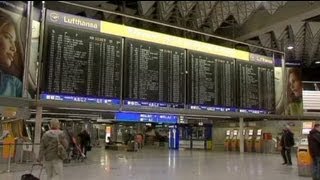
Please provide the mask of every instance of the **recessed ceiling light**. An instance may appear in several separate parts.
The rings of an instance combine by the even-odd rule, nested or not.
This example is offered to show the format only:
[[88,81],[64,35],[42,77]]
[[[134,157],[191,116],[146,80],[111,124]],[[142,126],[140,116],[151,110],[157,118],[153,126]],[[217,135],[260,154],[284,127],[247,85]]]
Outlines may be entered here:
[[287,49],[289,50],[291,50],[295,47],[291,46],[288,46]]

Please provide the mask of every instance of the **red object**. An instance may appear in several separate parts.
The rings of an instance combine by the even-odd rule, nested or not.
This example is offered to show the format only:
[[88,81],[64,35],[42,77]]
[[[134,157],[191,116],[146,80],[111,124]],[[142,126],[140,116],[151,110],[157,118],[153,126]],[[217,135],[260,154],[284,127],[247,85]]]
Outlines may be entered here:
[[272,140],[272,134],[270,133],[263,133],[263,139],[266,140]]

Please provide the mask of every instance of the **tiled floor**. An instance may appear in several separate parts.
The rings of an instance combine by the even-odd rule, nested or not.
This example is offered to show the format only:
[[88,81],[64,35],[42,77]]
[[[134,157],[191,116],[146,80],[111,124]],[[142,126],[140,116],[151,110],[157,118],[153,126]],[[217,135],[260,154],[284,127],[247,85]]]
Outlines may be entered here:
[[[94,180],[92,179],[131,180],[221,180],[307,180],[312,178],[299,177],[296,163],[296,159],[293,154],[293,166],[281,166],[282,160],[279,154],[258,154],[246,153],[242,154],[236,153],[193,151],[169,151],[165,149],[144,149],[140,152],[106,151],[103,149],[94,149],[89,155],[88,159],[82,163],[78,162],[66,165],[64,169],[64,179],[69,180],[87,179]],[[21,171],[17,172],[0,174],[0,179],[4,179],[9,180],[14,179],[18,179],[27,171]],[[41,179],[46,179],[45,170]]]

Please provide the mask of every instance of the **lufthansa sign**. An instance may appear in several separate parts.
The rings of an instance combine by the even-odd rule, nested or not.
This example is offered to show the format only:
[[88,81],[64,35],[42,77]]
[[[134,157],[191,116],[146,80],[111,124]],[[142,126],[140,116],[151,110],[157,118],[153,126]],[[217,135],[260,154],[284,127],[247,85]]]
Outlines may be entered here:
[[82,17],[72,15],[54,11],[50,10],[47,10],[47,21],[52,23],[69,26],[72,27],[84,29],[91,30],[95,31],[100,32],[100,21]]

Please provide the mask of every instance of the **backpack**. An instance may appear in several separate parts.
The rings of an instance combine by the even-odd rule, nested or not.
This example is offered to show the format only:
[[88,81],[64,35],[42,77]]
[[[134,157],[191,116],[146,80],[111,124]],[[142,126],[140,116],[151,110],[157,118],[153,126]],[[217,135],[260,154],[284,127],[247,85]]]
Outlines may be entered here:
[[67,152],[65,148],[61,143],[59,139],[59,135],[57,135],[57,153],[58,157],[62,160],[64,160],[68,158],[68,156]]

